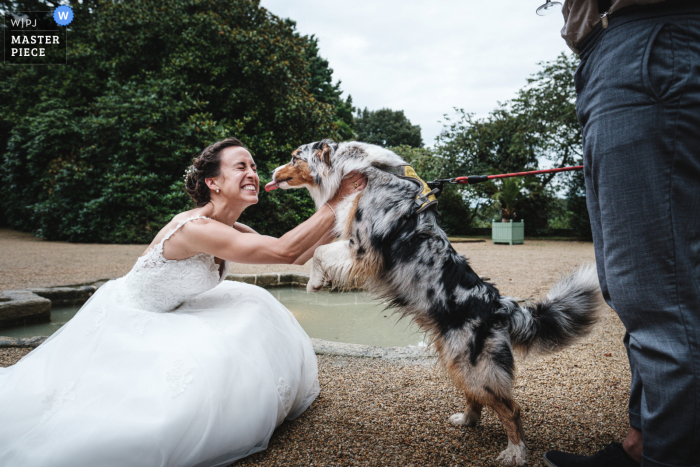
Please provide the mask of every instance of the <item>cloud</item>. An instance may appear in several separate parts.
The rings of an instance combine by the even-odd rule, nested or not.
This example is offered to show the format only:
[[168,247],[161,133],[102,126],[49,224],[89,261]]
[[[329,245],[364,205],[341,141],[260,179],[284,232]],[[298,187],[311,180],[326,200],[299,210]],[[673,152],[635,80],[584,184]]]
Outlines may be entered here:
[[560,13],[541,18],[534,13],[543,0],[487,0],[475,1],[439,0],[432,2],[413,0],[370,1],[366,0],[262,0],[261,4],[275,15],[296,20],[299,33],[318,37],[321,56],[327,59],[334,71],[334,79],[342,81],[341,89],[352,96],[356,106],[373,110],[386,107],[396,110],[403,110],[412,123],[421,125],[425,144],[432,145],[442,126],[442,116],[456,107],[484,116],[497,107],[497,102],[510,99],[526,82],[527,78],[538,70],[537,62],[554,60],[559,53],[568,50],[559,32],[564,23]]

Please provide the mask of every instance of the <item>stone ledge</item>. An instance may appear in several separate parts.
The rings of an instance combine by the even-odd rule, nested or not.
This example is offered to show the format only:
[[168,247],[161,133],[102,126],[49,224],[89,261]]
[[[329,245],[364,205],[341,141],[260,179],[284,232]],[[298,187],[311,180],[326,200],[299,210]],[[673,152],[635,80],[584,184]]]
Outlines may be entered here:
[[[259,286],[264,288],[285,287],[298,287],[305,288],[311,276],[305,273],[264,273],[262,274],[230,274],[225,278],[228,280],[247,283]],[[324,286],[323,289],[332,292],[342,292],[361,291],[365,289],[359,287],[352,287],[334,288],[331,286]]]
[[45,336],[37,336],[26,338],[18,338],[6,337],[0,336],[0,348],[18,347],[25,348],[36,348],[45,341],[49,337]]
[[277,287],[288,286],[305,287],[309,279],[309,274],[289,273],[265,273],[261,274],[231,274],[227,275],[226,280],[248,283],[262,287]]
[[4,291],[0,297],[0,329],[9,327],[22,326],[50,321],[52,307],[76,306],[81,305],[91,297],[98,288],[94,286],[79,286],[77,287],[63,287],[35,288]]
[[19,326],[50,321],[51,304],[51,300],[39,296],[28,290],[9,290],[2,293],[4,299],[10,299],[0,303],[0,328],[6,327]]
[[431,348],[427,347],[410,346],[404,347],[379,347],[356,344],[342,343],[311,338],[315,354],[322,355],[343,356],[361,358],[380,358],[393,360],[400,359],[433,359],[438,357]]
[[52,307],[76,306],[81,305],[89,299],[94,294],[97,289],[95,286],[80,286],[76,287],[62,287],[40,288],[31,288],[27,290],[39,296],[50,300]]

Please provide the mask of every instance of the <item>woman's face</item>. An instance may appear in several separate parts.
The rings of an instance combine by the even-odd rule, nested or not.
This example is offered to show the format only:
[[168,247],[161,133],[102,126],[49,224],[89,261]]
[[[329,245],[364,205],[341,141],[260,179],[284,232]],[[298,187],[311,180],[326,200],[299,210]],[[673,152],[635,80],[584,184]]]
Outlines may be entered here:
[[[251,155],[246,149],[239,147],[229,147],[222,151],[221,159],[220,174],[216,177],[206,180],[211,180],[215,186],[213,188],[211,183],[207,183],[212,191],[212,199],[221,196],[227,200],[246,205],[256,204],[258,201],[259,181],[256,166]],[[216,194],[216,188],[220,188],[220,193]]]

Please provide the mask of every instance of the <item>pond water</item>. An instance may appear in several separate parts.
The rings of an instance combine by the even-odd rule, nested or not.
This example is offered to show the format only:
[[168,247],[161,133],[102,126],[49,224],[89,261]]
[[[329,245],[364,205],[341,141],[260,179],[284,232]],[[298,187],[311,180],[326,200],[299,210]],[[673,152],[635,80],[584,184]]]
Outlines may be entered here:
[[414,323],[407,319],[398,320],[398,315],[392,314],[392,310],[385,310],[385,306],[381,301],[373,299],[366,292],[334,292],[322,291],[309,295],[304,288],[285,288],[269,289],[274,296],[290,310],[310,337],[339,342],[389,347],[394,346],[423,345],[423,334]]
[[[373,299],[365,292],[335,292],[321,291],[314,294],[307,294],[304,288],[283,287],[270,289],[269,292],[290,310],[310,337],[333,341],[387,347],[396,346],[423,345],[423,333],[408,319],[398,320],[398,315],[392,315],[392,310],[387,310],[381,301]],[[52,334],[75,315],[80,307],[52,309],[51,322],[15,328],[0,330],[0,335],[14,337],[48,336]]]
[[6,329],[0,329],[0,335],[10,337],[17,337],[49,336],[55,332],[72,318],[80,308],[80,306],[75,307],[55,308],[51,310],[51,322]]

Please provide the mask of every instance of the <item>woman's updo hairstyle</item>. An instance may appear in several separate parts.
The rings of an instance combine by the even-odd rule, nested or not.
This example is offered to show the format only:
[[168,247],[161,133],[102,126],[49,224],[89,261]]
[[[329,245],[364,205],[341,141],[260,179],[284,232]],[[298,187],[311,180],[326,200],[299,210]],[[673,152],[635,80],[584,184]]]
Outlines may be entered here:
[[240,147],[246,149],[244,145],[236,138],[229,138],[212,144],[202,151],[200,155],[195,158],[192,165],[187,169],[185,177],[185,189],[188,194],[194,201],[199,208],[210,202],[211,196],[210,190],[204,179],[216,177],[220,174],[221,156],[224,149],[231,147]]

